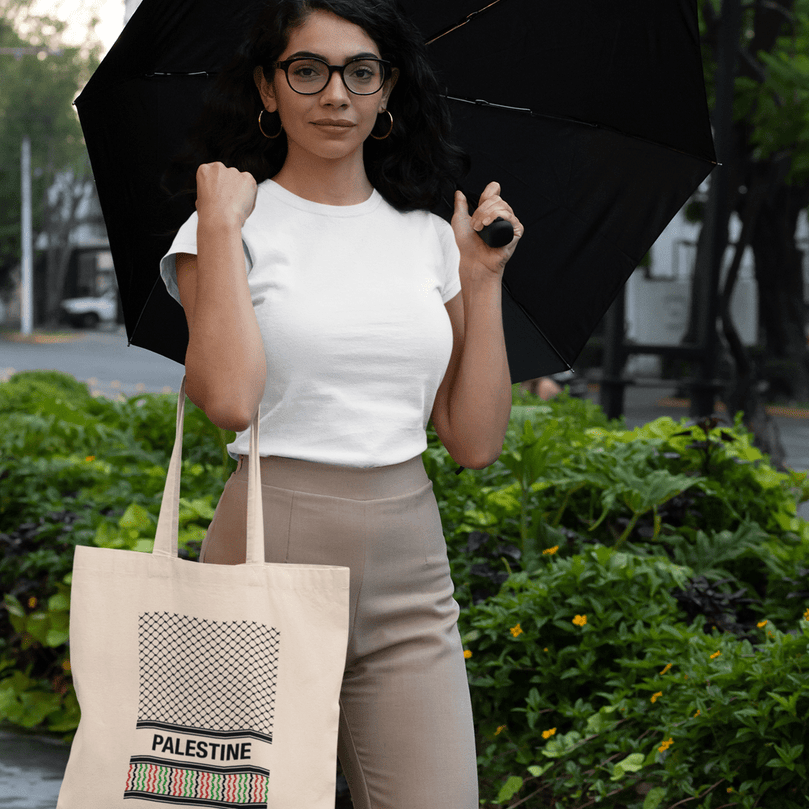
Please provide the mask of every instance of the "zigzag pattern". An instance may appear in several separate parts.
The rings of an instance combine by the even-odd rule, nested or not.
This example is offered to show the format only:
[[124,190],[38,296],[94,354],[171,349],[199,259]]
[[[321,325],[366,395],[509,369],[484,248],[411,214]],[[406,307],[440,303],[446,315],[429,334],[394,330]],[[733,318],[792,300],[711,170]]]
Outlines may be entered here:
[[269,772],[252,767],[226,772],[216,772],[211,769],[178,767],[168,763],[159,763],[133,760],[129,766],[124,797],[190,806],[211,807],[241,807],[259,809],[267,809]]

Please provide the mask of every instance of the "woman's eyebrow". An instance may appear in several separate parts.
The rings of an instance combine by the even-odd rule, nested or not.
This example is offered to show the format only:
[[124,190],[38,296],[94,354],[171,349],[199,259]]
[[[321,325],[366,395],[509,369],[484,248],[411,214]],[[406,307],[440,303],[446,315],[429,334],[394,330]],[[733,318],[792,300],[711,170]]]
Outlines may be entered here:
[[[324,55],[307,51],[299,51],[286,58],[289,59],[302,58],[316,58],[328,63],[328,59]],[[346,64],[356,59],[367,58],[377,59],[381,58],[377,54],[370,52],[362,52],[346,58],[344,63]]]

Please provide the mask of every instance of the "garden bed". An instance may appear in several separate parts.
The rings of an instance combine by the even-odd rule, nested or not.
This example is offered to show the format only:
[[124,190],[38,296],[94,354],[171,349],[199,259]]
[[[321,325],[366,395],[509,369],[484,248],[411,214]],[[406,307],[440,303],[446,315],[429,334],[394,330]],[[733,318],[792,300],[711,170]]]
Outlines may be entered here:
[[[741,426],[708,421],[695,425],[663,418],[631,432],[612,422],[592,403],[563,396],[547,404],[517,393],[504,452],[496,465],[460,474],[433,434],[424,457],[441,509],[455,583],[477,727],[481,794],[485,806],[644,809],[682,807],[804,808],[809,785],[803,757],[809,699],[809,526],[796,515],[796,503],[809,497],[806,474],[773,470]],[[71,736],[80,716],[70,676],[67,636],[72,550],[76,543],[150,551],[173,433],[175,396],[147,394],[116,402],[89,396],[86,386],[55,372],[28,372],[0,385],[0,578],[6,609],[0,609],[0,722]],[[232,464],[224,449],[228,437],[192,406],[187,409],[180,522],[182,553],[194,559]]]

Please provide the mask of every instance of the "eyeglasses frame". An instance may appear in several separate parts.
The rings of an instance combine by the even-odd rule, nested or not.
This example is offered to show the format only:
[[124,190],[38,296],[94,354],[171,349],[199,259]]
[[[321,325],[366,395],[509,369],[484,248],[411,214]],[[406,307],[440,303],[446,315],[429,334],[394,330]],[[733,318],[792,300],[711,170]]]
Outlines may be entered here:
[[[386,81],[391,77],[392,65],[391,61],[369,57],[360,57],[351,60],[343,65],[330,65],[324,60],[317,57],[300,56],[280,62],[276,62],[273,66],[276,70],[281,69],[285,74],[289,87],[297,94],[308,96],[316,95],[326,89],[330,83],[334,72],[338,72],[346,90],[354,95],[367,97],[374,95],[383,89]],[[292,86],[288,73],[289,66],[295,61],[316,61],[326,66],[330,72],[325,85],[320,90],[310,93],[303,93]],[[382,83],[379,88],[371,93],[358,93],[352,90],[346,83],[344,73],[345,69],[352,64],[361,61],[374,61],[382,65],[384,74]]]

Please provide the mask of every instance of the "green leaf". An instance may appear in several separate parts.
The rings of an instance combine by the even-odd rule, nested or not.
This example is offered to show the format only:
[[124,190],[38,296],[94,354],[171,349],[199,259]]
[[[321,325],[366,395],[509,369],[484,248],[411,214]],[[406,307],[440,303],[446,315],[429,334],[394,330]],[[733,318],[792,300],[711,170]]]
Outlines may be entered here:
[[632,753],[623,760],[615,765],[614,771],[611,780],[616,781],[628,773],[633,772],[638,772],[644,766],[644,756],[640,753]]
[[122,516],[119,521],[119,527],[126,529],[135,529],[139,532],[146,532],[153,528],[153,521],[148,511],[142,506],[133,502],[128,507]]
[[6,594],[4,597],[4,603],[10,615],[12,616],[24,618],[26,614],[24,608],[19,600],[14,596],[10,594]]
[[644,801],[642,809],[657,809],[663,801],[666,795],[666,790],[662,787],[653,787],[647,794]]
[[37,612],[28,616],[25,627],[26,631],[37,641],[45,645],[49,628],[50,628],[47,613]]
[[597,734],[613,726],[616,720],[611,714],[615,711],[615,706],[611,705],[602,707],[598,712],[588,717],[586,727],[587,735]]
[[522,778],[518,776],[510,776],[506,782],[501,788],[495,802],[498,804],[503,804],[510,800],[522,787],[524,782]]
[[45,638],[45,645],[52,648],[61,646],[69,640],[69,632],[56,629],[49,629]]
[[52,611],[69,611],[70,607],[70,597],[63,593],[59,593],[51,597],[48,601],[48,608]]

